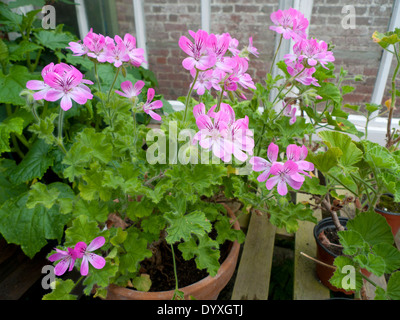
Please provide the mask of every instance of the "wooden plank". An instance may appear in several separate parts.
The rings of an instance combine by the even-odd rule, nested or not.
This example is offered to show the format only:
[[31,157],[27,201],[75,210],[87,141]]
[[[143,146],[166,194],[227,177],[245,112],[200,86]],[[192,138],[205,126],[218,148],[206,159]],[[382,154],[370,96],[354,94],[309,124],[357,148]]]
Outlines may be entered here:
[[[366,298],[369,300],[374,300],[376,287],[369,282],[364,279],[364,285]],[[376,275],[372,274],[369,277],[369,279],[373,281],[376,284],[386,290],[387,286],[387,284],[384,276],[378,277]]]
[[[306,258],[299,253],[302,252],[312,257],[316,257],[316,245],[313,233],[313,229],[316,224],[306,221],[299,221],[299,228],[295,235],[294,271],[294,287],[293,300],[322,300],[329,299],[330,295],[330,290],[322,284],[319,281],[316,274],[316,266],[314,262]],[[320,210],[315,210],[314,215],[318,221],[321,220],[322,215]],[[298,201],[302,201],[302,195],[298,194],[299,198]]]
[[271,224],[266,215],[260,216],[252,212],[239,265],[231,300],[268,300],[269,286],[275,239],[276,227]]

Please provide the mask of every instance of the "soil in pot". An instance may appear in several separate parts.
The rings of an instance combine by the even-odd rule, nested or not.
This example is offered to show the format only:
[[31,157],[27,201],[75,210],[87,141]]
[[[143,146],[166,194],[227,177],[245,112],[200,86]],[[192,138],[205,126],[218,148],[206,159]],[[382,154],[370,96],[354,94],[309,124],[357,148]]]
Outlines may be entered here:
[[[147,259],[141,263],[140,273],[149,274],[152,281],[152,285],[149,291],[156,292],[163,291],[174,290],[175,286],[175,280],[173,264],[172,253],[170,245],[164,240],[155,249],[158,253],[158,261],[155,259]],[[197,268],[195,259],[186,260],[182,257],[181,253],[176,244],[174,246],[174,250],[178,279],[179,287],[184,287],[199,281],[208,276],[206,269],[201,270]],[[225,260],[233,243],[227,240],[220,248],[220,256],[219,260],[220,264]]]
[[[325,218],[316,225],[314,229],[314,235],[317,245],[317,259],[325,264],[332,265],[336,257],[342,254],[342,248],[340,245],[339,239],[336,228],[333,223],[331,218]],[[317,275],[321,282],[332,291],[337,292],[342,292],[348,294],[352,294],[353,292],[346,291],[335,287],[330,284],[329,280],[333,275],[334,269],[321,264],[317,263],[316,268]],[[339,221],[344,227],[349,219],[340,216]]]

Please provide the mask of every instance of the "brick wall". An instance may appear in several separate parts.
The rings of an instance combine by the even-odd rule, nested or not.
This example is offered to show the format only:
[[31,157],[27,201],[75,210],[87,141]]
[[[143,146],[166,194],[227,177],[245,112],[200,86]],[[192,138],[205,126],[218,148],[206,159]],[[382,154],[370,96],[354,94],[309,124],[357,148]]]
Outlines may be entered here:
[[[392,0],[314,0],[314,5],[310,25],[309,35],[328,42],[332,41],[335,46],[334,53],[338,70],[342,66],[349,71],[349,75],[364,74],[364,81],[356,84],[356,89],[352,94],[348,95],[345,102],[362,104],[370,101],[381,57],[382,51],[378,45],[372,42],[371,37],[374,31],[386,32],[390,18],[392,5]],[[154,71],[159,82],[158,92],[163,94],[169,99],[175,99],[179,96],[187,94],[189,84],[192,79],[181,63],[186,56],[178,46],[178,41],[181,35],[189,36],[187,31],[190,29],[195,31],[201,28],[200,5],[200,0],[145,0],[144,5],[144,10],[146,17],[146,30],[149,68]],[[255,81],[262,81],[269,69],[274,52],[274,41],[276,34],[268,29],[271,24],[269,16],[274,11],[278,9],[278,0],[211,0],[211,32],[216,33],[228,32],[240,41],[240,46],[247,45],[249,37],[253,36],[254,46],[258,48],[260,55],[258,59],[254,58],[250,61],[249,72]],[[133,8],[131,0],[116,0],[117,9],[121,32],[130,32],[134,34]],[[356,12],[356,29],[344,29],[341,24],[343,18],[342,9],[346,5],[354,5]],[[387,90],[383,99],[388,99],[390,96]]]

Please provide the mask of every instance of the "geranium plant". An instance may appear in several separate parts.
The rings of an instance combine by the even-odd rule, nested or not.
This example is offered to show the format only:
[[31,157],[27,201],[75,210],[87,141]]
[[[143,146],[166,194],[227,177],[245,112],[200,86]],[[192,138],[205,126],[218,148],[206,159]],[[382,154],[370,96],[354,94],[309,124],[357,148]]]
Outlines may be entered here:
[[[391,229],[384,217],[374,211],[384,195],[389,193],[392,204],[400,202],[400,181],[399,134],[398,130],[392,129],[392,121],[398,92],[396,88],[396,79],[400,66],[400,60],[398,44],[400,43],[400,30],[396,28],[394,32],[381,33],[375,32],[372,39],[386,50],[393,53],[397,62],[391,82],[391,99],[385,102],[386,109],[382,112],[382,106],[371,104],[366,104],[366,120],[365,135],[357,142],[350,137],[341,133],[321,132],[320,136],[327,148],[327,153],[313,156],[309,158],[324,175],[330,194],[334,200],[329,202],[325,197],[321,201],[324,207],[332,213],[342,248],[343,255],[335,259],[336,272],[329,282],[339,288],[351,289],[359,295],[363,287],[363,278],[376,287],[375,299],[399,299],[400,278],[398,270],[400,266],[400,251],[393,245],[397,230]],[[378,116],[382,117],[387,114],[386,146],[368,140],[368,125],[373,118]],[[355,203],[355,218],[348,222],[346,228],[340,225],[337,219],[338,212],[349,203]],[[368,278],[365,274],[369,272],[379,277],[385,274],[388,279],[386,290]],[[343,281],[348,273],[342,270],[351,266],[354,271],[353,284],[350,288],[348,281]],[[348,195],[339,195],[338,189],[344,189]]]

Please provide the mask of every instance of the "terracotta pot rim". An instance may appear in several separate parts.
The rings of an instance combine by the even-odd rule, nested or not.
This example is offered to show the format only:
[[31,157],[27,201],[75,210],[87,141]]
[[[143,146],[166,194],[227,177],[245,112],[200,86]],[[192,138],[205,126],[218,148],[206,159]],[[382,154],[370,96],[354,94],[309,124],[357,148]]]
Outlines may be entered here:
[[[318,237],[321,232],[329,227],[335,227],[333,223],[332,217],[328,217],[321,220],[314,226],[313,233],[315,240],[319,246],[329,254],[334,257],[335,257],[336,259],[337,255],[324,246],[321,242]],[[346,224],[349,220],[349,218],[345,217],[338,217],[340,222],[343,226],[346,226]],[[323,225],[326,224],[325,228],[320,226]]]
[[[240,248],[240,244],[236,241],[233,242],[231,242],[230,250],[226,258],[221,264],[219,269],[217,273],[214,277],[208,276],[196,282],[184,287],[180,287],[179,290],[184,291],[190,291],[191,288],[199,286],[206,286],[219,279],[224,272],[228,271],[229,267],[238,257]],[[109,287],[110,288],[117,293],[121,292],[121,293],[125,292],[137,295],[144,296],[153,294],[163,296],[172,296],[175,290],[157,291],[151,291],[145,292],[136,290],[132,288],[121,287],[114,284],[110,284]],[[236,218],[232,211],[227,205],[223,204],[226,209],[228,214],[232,219]],[[235,230],[240,230],[240,225],[237,219],[233,226]]]
[[386,214],[394,216],[400,216],[400,213],[388,211],[380,209],[376,207],[375,206],[375,211],[379,213]]

